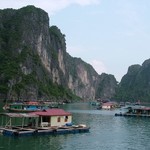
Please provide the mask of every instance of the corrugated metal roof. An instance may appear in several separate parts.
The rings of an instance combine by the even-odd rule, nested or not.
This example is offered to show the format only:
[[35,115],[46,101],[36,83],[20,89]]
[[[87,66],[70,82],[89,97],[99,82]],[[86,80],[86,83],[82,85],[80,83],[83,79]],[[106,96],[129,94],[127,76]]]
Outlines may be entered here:
[[45,110],[37,112],[32,112],[32,114],[35,114],[41,116],[68,116],[72,114],[69,112],[67,112],[62,109],[48,109],[46,110]]

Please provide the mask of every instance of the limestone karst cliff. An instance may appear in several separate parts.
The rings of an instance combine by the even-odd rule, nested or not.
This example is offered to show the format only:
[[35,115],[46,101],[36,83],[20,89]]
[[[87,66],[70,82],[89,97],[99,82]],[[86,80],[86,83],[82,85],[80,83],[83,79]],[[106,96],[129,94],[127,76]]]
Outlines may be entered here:
[[133,65],[131,65],[128,69],[127,74],[124,75],[120,83],[119,82],[119,87],[115,95],[115,99],[119,100],[120,101],[125,101],[138,102],[136,101],[145,102],[149,102],[150,98],[150,59],[148,59],[144,61],[142,65],[137,64]]
[[[81,98],[86,100],[98,98],[102,95],[102,98],[110,98],[115,92],[117,86],[117,82],[114,76],[105,74],[102,75],[98,75],[91,65],[88,64],[79,58],[75,58],[69,55],[66,51],[66,46],[65,35],[61,33],[60,29],[56,26],[49,26],[49,18],[47,13],[41,9],[33,6],[28,6],[17,10],[12,9],[8,9],[0,10],[0,97],[3,99],[21,99],[25,100],[32,99],[45,99],[43,100],[52,99],[72,99]],[[108,79],[104,83],[104,78]]]

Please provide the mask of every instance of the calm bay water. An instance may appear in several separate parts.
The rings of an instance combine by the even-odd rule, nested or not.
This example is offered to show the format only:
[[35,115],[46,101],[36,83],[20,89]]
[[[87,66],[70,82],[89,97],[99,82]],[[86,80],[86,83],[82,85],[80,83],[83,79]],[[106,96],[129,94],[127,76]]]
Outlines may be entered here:
[[69,104],[62,106],[66,110],[72,112],[73,116],[73,124],[86,124],[91,127],[90,132],[88,133],[75,134],[61,135],[51,136],[53,135],[38,136],[22,137],[16,138],[0,135],[0,150],[57,150],[112,150],[150,150],[150,118],[134,118],[114,117],[115,111],[96,110],[96,108],[86,103],[80,103],[76,104]]

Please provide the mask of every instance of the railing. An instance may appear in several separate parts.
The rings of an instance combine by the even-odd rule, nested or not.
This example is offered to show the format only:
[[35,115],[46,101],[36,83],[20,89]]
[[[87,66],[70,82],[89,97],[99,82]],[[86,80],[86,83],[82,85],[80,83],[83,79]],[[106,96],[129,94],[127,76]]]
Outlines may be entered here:
[[47,122],[42,122],[41,125],[41,127],[48,127],[49,125],[49,123]]

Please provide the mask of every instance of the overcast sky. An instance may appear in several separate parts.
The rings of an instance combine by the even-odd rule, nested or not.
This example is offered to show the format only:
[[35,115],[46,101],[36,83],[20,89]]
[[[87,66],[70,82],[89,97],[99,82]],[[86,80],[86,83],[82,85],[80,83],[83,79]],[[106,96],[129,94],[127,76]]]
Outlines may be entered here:
[[58,26],[62,33],[66,35],[67,51],[71,56],[75,57],[79,57],[86,62],[91,64],[100,75],[103,72],[114,75],[118,81],[126,74],[129,66],[134,64],[138,64],[142,65],[145,60],[150,58],[150,15],[150,0],[0,0],[0,9],[11,8],[17,9],[29,5],[33,5],[42,9],[49,13],[50,21],[50,26],[54,25]]

